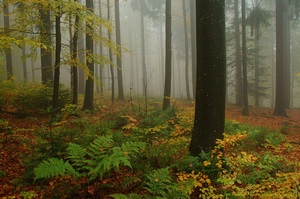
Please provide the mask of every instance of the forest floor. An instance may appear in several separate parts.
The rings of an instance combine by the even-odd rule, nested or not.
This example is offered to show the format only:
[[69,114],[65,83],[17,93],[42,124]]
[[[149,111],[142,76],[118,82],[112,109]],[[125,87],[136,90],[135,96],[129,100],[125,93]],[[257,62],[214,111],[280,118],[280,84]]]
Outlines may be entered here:
[[[36,128],[45,124],[49,121],[49,117],[40,117],[37,119],[32,117],[24,118],[19,118],[10,114],[4,114],[0,114],[0,119],[8,122],[11,134],[9,134],[0,131],[0,198],[23,198],[18,194],[22,191],[26,192],[27,191],[34,190],[35,185],[23,186],[21,187],[15,185],[18,184],[18,180],[22,175],[25,169],[24,165],[22,163],[21,153],[30,153],[30,151],[26,151],[28,147],[21,141],[25,139],[34,140],[34,136],[33,133]],[[242,116],[240,108],[233,106],[227,106],[226,111],[226,118],[255,126],[262,126],[271,128],[280,131],[288,137],[288,141],[295,143],[295,150],[291,153],[286,155],[295,160],[300,160],[300,109],[293,109],[287,110],[288,117],[272,116],[272,110],[268,108],[263,108],[249,107],[250,112],[250,116]],[[15,196],[13,197],[6,197],[8,196]]]

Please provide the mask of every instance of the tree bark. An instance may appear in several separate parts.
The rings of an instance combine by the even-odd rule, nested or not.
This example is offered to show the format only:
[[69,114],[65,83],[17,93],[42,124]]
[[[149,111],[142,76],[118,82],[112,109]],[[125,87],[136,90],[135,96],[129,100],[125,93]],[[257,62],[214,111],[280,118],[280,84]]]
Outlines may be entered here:
[[187,100],[190,100],[191,98],[190,94],[189,77],[189,52],[188,37],[187,28],[186,11],[185,0],[182,0],[182,5],[183,17],[184,25],[185,43],[185,72],[186,88]]
[[234,0],[234,10],[235,18],[234,22],[235,30],[235,43],[236,49],[235,53],[236,67],[236,105],[238,106],[242,106],[243,102],[242,101],[243,85],[242,78],[242,67],[241,54],[240,29],[239,10],[239,0]]
[[172,44],[171,46],[172,38],[172,30],[171,25],[172,21],[171,8],[172,4],[171,0],[166,0],[166,50],[165,69],[165,81],[164,94],[162,110],[165,110],[170,107],[171,86],[172,60]]
[[[120,48],[119,47],[117,59],[117,63],[118,69],[117,68],[118,84],[118,98],[120,101],[124,101],[125,100],[124,95],[123,83],[122,70],[122,53]],[[115,14],[116,32],[116,43],[121,46],[121,42],[120,23],[120,13],[119,4],[119,0],[115,0]]]
[[249,115],[248,98],[248,89],[247,70],[247,55],[246,36],[246,5],[245,0],[242,0],[242,57],[243,75],[243,103],[242,114],[245,115]]
[[276,0],[276,84],[275,105],[275,109],[273,115],[287,117],[287,115],[285,109],[285,89],[284,85],[285,81],[285,65],[286,63],[284,53],[285,55],[286,42],[286,38],[285,33],[286,35],[288,30],[284,29],[284,24],[287,22],[288,18],[287,12],[288,8],[288,1],[284,0]]
[[53,91],[53,109],[54,111],[58,108],[59,104],[59,91],[60,77],[61,51],[61,18],[60,13],[57,13],[56,17],[55,18],[55,24],[56,36],[56,40],[55,45],[56,43],[55,54],[55,67],[54,74]]
[[[12,57],[12,52],[11,48],[7,48],[6,50],[5,48],[6,65],[7,73],[7,79],[10,79],[13,75]],[[9,16],[9,5],[7,0],[4,0],[3,12],[4,16],[4,29],[7,35],[8,33],[9,35],[8,31],[9,27],[10,27]]]
[[202,151],[209,152],[215,145],[216,139],[222,139],[223,137],[225,118],[225,105],[226,83],[226,58],[225,35],[225,0],[218,0],[216,1],[196,1],[197,39],[197,79],[196,100],[194,125],[192,131],[192,137],[189,149],[191,155],[196,156]]
[[[41,70],[42,80],[42,84],[47,85],[51,85],[53,80],[52,52],[51,48],[46,49],[42,48],[41,49]],[[42,23],[40,29],[42,30],[40,30],[42,34],[41,36],[41,40],[47,44],[49,46],[53,45],[52,44],[51,37],[51,20],[50,11],[46,11],[41,9],[39,12],[40,12],[40,15]]]
[[[94,59],[92,58],[90,59],[86,59],[86,64],[88,68],[89,72],[88,79],[87,77],[86,83],[84,100],[83,109],[86,109],[92,111],[94,108],[94,82],[93,78],[94,74]],[[87,57],[93,54],[94,52],[93,46],[94,48],[92,35],[93,33],[93,28],[89,25],[87,23],[86,28],[87,33],[86,36],[86,55]],[[90,1],[86,1],[86,5],[87,9],[90,9],[92,13],[94,8],[93,0],[88,0]]]

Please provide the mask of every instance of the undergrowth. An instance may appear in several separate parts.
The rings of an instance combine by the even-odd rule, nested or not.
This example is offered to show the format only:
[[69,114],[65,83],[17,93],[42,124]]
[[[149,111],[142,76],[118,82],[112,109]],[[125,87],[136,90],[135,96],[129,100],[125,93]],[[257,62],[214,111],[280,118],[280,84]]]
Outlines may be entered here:
[[264,128],[258,128],[232,121],[226,121],[226,130],[223,140],[218,140],[215,148],[209,153],[202,152],[196,157],[191,157],[188,153],[192,123],[192,114],[178,107],[163,112],[158,108],[148,108],[147,117],[131,108],[129,112],[125,105],[116,103],[114,108],[103,105],[103,109],[109,110],[98,115],[81,112],[76,106],[68,105],[62,111],[60,119],[52,123],[46,124],[35,132],[36,140],[31,144],[33,151],[27,158],[26,166],[27,166],[25,182],[34,183],[48,188],[45,196],[56,198],[103,198],[109,196],[116,199],[143,198],[276,198],[298,198],[300,176],[298,164],[287,159],[279,152],[292,147],[285,143],[285,137],[280,133]]

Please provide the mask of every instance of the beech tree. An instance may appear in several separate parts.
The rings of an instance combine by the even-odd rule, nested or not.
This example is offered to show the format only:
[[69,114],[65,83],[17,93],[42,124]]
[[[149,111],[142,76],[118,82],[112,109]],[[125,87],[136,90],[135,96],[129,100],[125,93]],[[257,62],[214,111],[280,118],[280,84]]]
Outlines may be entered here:
[[288,17],[288,1],[284,0],[276,0],[276,85],[275,106],[274,113],[272,114],[279,116],[287,116],[285,109],[285,95],[286,93],[284,85],[285,83],[285,66],[287,57],[285,55],[285,48],[287,47],[286,43],[288,37],[286,36],[287,32],[287,29],[284,29],[284,24],[287,23]]
[[[87,32],[86,37],[86,57],[88,57],[88,59],[86,59],[86,64],[88,68],[88,77],[86,81],[85,95],[84,100],[83,109],[93,110],[94,108],[94,82],[93,78],[94,68],[94,60],[93,56],[91,56],[94,52],[93,38],[92,37],[93,31],[93,27],[88,23],[87,22],[86,28]],[[88,0],[87,2],[86,0],[86,5],[87,9],[90,9],[90,12],[93,12],[94,7],[93,0]]]
[[166,49],[165,68],[165,82],[164,93],[163,104],[162,109],[165,110],[170,107],[171,86],[171,82],[172,60],[172,43],[171,45],[172,37],[172,31],[171,24],[172,18],[171,7],[172,5],[171,0],[166,0]]
[[196,1],[197,54],[197,64],[196,93],[194,125],[192,131],[192,137],[189,149],[191,155],[196,156],[202,151],[210,151],[214,146],[217,139],[222,139],[224,130],[225,112],[226,73],[226,59],[225,36],[225,0],[217,0],[213,1]]

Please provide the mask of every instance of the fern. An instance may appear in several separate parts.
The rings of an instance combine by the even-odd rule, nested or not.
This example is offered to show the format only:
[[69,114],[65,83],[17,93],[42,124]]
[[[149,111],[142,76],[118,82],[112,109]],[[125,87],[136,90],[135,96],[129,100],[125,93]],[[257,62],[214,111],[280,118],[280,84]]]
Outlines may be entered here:
[[127,177],[123,180],[120,182],[120,186],[121,185],[123,189],[127,189],[131,187],[135,186],[139,184],[141,184],[141,182],[142,182],[140,178],[135,176],[129,176]]
[[44,161],[37,166],[34,170],[35,176],[35,180],[43,178],[49,178],[53,177],[70,175],[76,178],[77,177],[79,176],[79,173],[75,171],[75,169],[68,163],[70,162],[64,162],[63,160],[55,158],[51,158],[46,161]]
[[70,143],[67,149],[68,154],[67,158],[71,160],[73,165],[79,167],[84,167],[85,163],[86,150],[82,147],[79,145],[72,143]]
[[80,171],[80,176],[88,176],[90,181],[95,179],[98,177],[103,178],[104,175],[107,174],[113,170],[119,171],[121,166],[132,168],[131,161],[131,157],[143,151],[145,147],[145,143],[141,142],[131,142],[123,143],[121,147],[117,146],[114,146],[114,142],[111,135],[99,137],[85,149],[81,146],[73,143],[70,143],[67,149],[67,158],[70,162],[52,158],[46,161],[43,161],[35,170],[36,179],[43,178],[48,178],[56,176],[60,176],[71,175],[74,177],[78,177]]
[[145,197],[140,196],[142,195],[135,194],[131,194],[127,195],[123,194],[113,194],[109,196],[113,197],[115,199],[144,199]]

